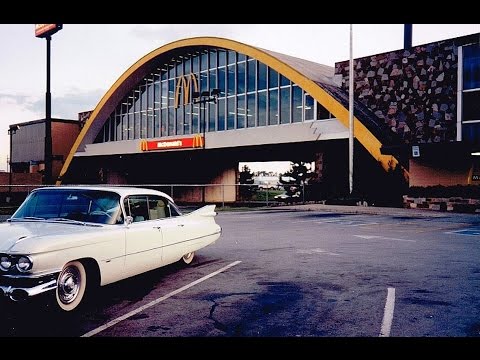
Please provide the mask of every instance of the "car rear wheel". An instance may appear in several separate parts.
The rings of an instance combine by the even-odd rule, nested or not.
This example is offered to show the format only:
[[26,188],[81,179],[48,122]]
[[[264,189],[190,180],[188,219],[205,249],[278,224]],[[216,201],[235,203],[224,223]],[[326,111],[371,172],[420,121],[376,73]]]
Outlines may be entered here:
[[87,283],[87,274],[84,265],[79,261],[73,261],[66,264],[60,273],[57,281],[56,296],[57,303],[60,308],[65,311],[71,311],[77,308],[81,303],[84,297]]
[[188,265],[189,264],[193,261],[194,255],[195,255],[194,252],[189,252],[191,253],[185,254],[182,258],[182,262]]

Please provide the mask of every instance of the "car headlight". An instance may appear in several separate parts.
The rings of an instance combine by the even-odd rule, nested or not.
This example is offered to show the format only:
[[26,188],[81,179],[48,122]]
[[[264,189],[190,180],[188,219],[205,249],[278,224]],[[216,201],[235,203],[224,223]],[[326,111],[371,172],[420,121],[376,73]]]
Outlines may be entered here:
[[6,255],[2,255],[0,258],[0,269],[4,271],[8,271],[10,268],[12,264],[12,261],[10,257]]
[[18,260],[16,264],[17,269],[21,272],[25,272],[31,269],[33,265],[33,264],[30,258],[26,256],[21,256]]

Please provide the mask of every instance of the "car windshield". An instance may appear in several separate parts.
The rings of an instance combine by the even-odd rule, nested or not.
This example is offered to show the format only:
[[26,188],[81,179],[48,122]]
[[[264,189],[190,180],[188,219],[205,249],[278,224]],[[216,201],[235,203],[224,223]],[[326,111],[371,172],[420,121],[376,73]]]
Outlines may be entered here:
[[29,195],[25,201],[14,214],[11,218],[12,221],[19,220],[40,220],[57,221],[67,223],[79,223],[88,222],[100,224],[112,224],[123,223],[123,218],[120,206],[120,195],[113,192],[98,190],[76,189],[50,189],[38,190]]

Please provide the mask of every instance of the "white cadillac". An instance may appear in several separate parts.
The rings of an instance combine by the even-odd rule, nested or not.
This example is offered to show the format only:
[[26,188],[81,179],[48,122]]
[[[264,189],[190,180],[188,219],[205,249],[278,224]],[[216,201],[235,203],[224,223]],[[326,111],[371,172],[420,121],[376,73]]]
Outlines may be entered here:
[[153,269],[179,261],[190,265],[196,251],[214,242],[221,236],[221,228],[215,221],[215,205],[207,205],[193,212],[182,215],[172,198],[163,192],[148,189],[128,187],[74,186],[38,188],[31,193],[8,221],[0,224],[0,293],[16,301],[49,291],[54,291],[59,308],[65,311],[75,310],[91,290]]

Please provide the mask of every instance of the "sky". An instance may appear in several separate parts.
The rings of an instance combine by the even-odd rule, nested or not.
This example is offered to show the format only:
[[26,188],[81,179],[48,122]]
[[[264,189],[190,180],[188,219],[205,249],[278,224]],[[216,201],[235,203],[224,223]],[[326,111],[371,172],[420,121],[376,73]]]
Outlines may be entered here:
[[[170,42],[195,36],[216,36],[232,39],[255,46],[332,66],[339,61],[349,60],[350,54],[350,24],[64,24],[62,29],[51,38],[51,75],[52,117],[77,120],[79,112],[92,110],[115,81],[133,64],[146,54]],[[46,40],[34,37],[34,24],[0,24],[0,170],[6,170],[9,153],[8,125],[45,118],[46,60]],[[353,58],[361,57],[403,48],[403,24],[353,24]],[[412,45],[416,45],[480,32],[480,24],[413,24]],[[287,171],[289,166],[283,167],[277,165],[270,168],[263,166],[266,171]]]

